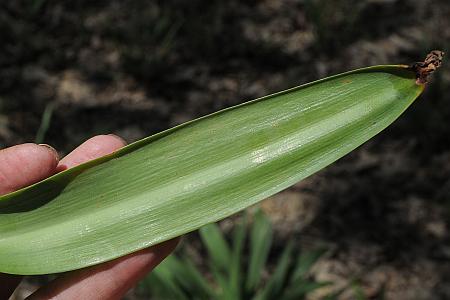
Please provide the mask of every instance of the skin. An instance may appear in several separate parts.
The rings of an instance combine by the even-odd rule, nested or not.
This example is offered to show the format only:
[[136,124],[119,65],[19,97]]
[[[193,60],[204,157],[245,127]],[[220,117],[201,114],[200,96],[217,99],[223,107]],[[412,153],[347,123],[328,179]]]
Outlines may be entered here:
[[[174,250],[179,240],[172,240],[147,249],[142,250],[115,260],[98,265],[75,271],[64,273],[47,285],[40,288],[26,299],[30,299],[120,299],[141,279]],[[66,169],[113,152],[125,145],[125,141],[114,135],[100,135],[89,139],[59,161],[57,152],[51,146],[32,144],[23,144],[0,150],[0,195],[8,193],[39,181],[56,173]],[[8,299],[22,279],[23,277],[0,273],[0,300]]]

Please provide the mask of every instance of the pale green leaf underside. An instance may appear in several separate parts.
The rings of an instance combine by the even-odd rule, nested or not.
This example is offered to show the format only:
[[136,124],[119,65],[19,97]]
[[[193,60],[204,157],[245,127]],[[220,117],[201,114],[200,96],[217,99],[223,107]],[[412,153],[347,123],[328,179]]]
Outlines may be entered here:
[[106,261],[167,240],[196,229],[205,224],[219,220],[286,188],[326,166],[362,144],[394,121],[414,100],[424,88],[416,84],[414,73],[401,66],[377,66],[345,73],[252,101],[184,124],[135,143],[111,155],[64,172],[32,186],[0,198],[0,272],[19,274],[43,274],[71,270]]

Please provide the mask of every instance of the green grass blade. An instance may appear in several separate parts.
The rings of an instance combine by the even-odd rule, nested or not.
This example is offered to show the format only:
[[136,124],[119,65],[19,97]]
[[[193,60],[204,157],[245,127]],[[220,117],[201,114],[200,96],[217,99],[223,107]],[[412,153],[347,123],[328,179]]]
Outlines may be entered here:
[[414,100],[423,90],[423,86],[417,85],[414,72],[402,66],[379,66],[357,70],[331,77],[242,104],[181,125],[132,144],[112,154],[55,175],[39,183],[0,198],[0,272],[19,274],[42,274],[66,271],[104,262],[192,231],[206,224],[222,219],[288,187],[328,165],[362,144],[393,122]]
[[45,109],[42,115],[41,122],[38,130],[36,134],[35,143],[43,143],[45,139],[45,136],[50,126],[52,115],[55,107],[55,103],[51,102],[50,103],[46,105]]
[[[186,298],[191,298],[191,295],[196,295],[198,299],[209,299],[213,298],[214,292],[211,288],[206,280],[189,259],[185,258],[181,259],[173,255],[165,259],[156,269],[154,273],[158,276],[159,282],[162,282],[166,289],[173,290],[179,294],[181,293],[186,295]],[[153,278],[152,272],[148,277]],[[154,289],[150,287],[150,292]],[[161,279],[167,279],[164,281]],[[155,284],[159,284],[157,281]]]
[[213,223],[202,227],[199,231],[201,239],[206,247],[210,258],[211,258],[212,262],[218,270],[224,271],[228,272],[231,260],[231,254],[229,246],[224,237],[218,225]]
[[262,273],[266,264],[272,241],[272,226],[269,220],[261,210],[258,210],[254,216],[254,221],[252,225],[250,240],[250,259],[247,272],[246,291],[249,292],[256,289],[261,279]]
[[230,286],[229,288],[231,293],[234,297],[234,299],[239,300],[242,296],[241,292],[242,282],[244,275],[241,268],[243,254],[244,244],[246,237],[247,214],[244,214],[242,221],[236,225],[233,234],[233,245],[231,259],[230,271],[229,278]]
[[278,261],[274,272],[267,284],[265,286],[257,295],[254,299],[257,300],[266,300],[277,299],[283,287],[287,283],[285,282],[291,260],[291,256],[293,248],[293,244],[294,243],[290,242],[283,251],[283,252]]
[[181,267],[181,262],[173,255],[166,258],[163,263],[158,266],[149,276],[146,286],[151,290],[156,298],[161,299],[187,300],[188,298],[181,287],[176,277]]
[[233,294],[230,292],[229,287],[230,286],[229,277],[227,276],[217,269],[215,265],[211,265],[211,266],[210,270],[216,283],[219,288],[219,290],[217,294],[215,299],[226,300],[234,300],[233,298]]
[[184,259],[185,268],[185,272],[179,276],[177,276],[178,280],[183,283],[185,288],[187,289],[193,294],[199,295],[203,299],[212,299],[216,294],[212,287],[206,279],[188,258]]
[[314,264],[327,252],[327,248],[321,248],[323,249],[318,249],[313,251],[309,251],[301,254],[299,257],[295,267],[294,272],[291,278],[292,278],[292,282],[297,282],[303,279],[304,277],[309,271]]
[[150,293],[155,300],[165,299],[176,299],[176,295],[173,294],[171,289],[170,282],[168,286],[160,277],[153,273],[151,273],[139,283],[136,287],[136,292],[141,296],[149,296]]

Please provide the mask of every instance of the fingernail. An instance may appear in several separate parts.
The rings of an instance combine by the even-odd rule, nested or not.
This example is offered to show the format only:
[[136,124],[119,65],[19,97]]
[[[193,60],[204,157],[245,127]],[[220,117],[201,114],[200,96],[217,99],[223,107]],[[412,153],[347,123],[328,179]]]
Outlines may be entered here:
[[51,146],[47,144],[40,144],[38,145],[46,148],[53,152],[56,160],[57,162],[59,159],[59,155],[57,151]]

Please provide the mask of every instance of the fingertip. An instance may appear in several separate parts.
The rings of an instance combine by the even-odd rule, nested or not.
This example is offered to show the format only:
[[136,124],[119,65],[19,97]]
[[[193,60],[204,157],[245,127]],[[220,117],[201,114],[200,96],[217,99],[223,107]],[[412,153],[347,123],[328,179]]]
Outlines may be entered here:
[[37,144],[30,143],[26,144],[23,144],[23,147],[18,146],[17,159],[29,166],[28,170],[33,171],[39,168],[41,173],[44,178],[54,173],[54,171],[59,162],[59,157],[57,152],[54,148],[49,145],[45,144]]
[[0,194],[11,192],[36,182],[54,174],[59,161],[58,154],[55,149],[48,145],[40,145],[32,143],[26,143],[7,148],[0,151]]
[[86,141],[81,145],[87,146],[91,147],[90,148],[102,153],[109,153],[114,151],[126,145],[126,141],[122,138],[116,135],[112,134],[107,134],[103,135],[98,135],[91,138]]
[[157,245],[156,245],[148,249],[153,249],[150,251],[153,251],[156,255],[157,256],[164,258],[174,251],[178,245],[181,239],[181,237],[177,237],[177,238],[172,239]]
[[41,151],[43,148],[45,152],[47,152],[48,159],[49,159],[51,164],[54,164],[54,168],[55,168],[59,161],[59,155],[55,148],[47,144],[39,144],[37,145],[41,147]]
[[51,146],[42,144],[27,143],[8,148],[12,151],[16,151],[16,159],[29,163],[29,162],[38,160],[41,166],[47,169],[54,169],[58,163],[59,159],[57,151]]
[[[42,144],[26,143],[19,145],[13,146],[5,150],[11,153],[11,156],[15,156],[14,159],[21,160],[24,162],[27,162],[39,160],[43,166],[47,166],[48,169],[54,169],[59,161],[59,157],[57,151],[51,146],[47,144]],[[11,152],[15,152],[14,154]]]
[[107,134],[106,136],[110,137],[114,139],[120,144],[122,145],[121,147],[125,146],[127,143],[125,139],[115,134]]
[[126,145],[125,140],[113,134],[108,134],[106,135],[98,135],[91,138],[87,140],[62,159],[61,160],[58,169],[67,169],[86,162],[103,156],[111,153],[121,148]]

